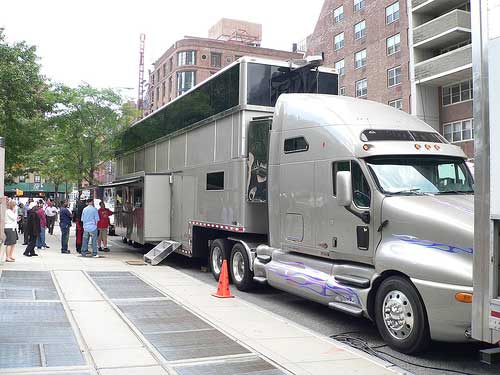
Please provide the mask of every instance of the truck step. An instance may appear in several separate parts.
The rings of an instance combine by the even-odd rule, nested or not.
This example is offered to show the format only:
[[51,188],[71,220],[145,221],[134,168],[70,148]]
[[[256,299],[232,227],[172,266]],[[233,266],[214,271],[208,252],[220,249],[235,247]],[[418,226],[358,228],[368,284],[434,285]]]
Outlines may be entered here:
[[361,317],[363,312],[362,308],[348,304],[343,303],[339,302],[330,302],[328,305],[329,308],[343,312],[357,317]]
[[146,254],[144,256],[144,261],[154,266],[160,263],[167,257],[181,246],[181,243],[174,241],[168,240],[164,240],[161,242]]
[[254,276],[253,280],[258,283],[264,285],[268,284],[267,283],[267,278],[263,277]]
[[370,285],[370,280],[366,278],[350,275],[335,275],[335,280],[340,283],[362,288],[368,288]]

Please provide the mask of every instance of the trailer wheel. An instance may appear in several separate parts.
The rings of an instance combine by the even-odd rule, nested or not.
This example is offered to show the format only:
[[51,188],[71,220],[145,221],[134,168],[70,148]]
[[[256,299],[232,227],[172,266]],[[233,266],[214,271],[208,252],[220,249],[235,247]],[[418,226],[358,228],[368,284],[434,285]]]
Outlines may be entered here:
[[211,271],[216,281],[218,281],[222,268],[223,259],[227,259],[227,254],[229,254],[230,244],[227,240],[221,239],[215,239],[211,244],[209,256],[209,262]]
[[246,251],[242,244],[236,243],[232,249],[230,260],[230,269],[231,277],[238,290],[247,291],[251,289],[253,285],[253,271],[250,270],[250,261]]
[[377,291],[375,305],[375,318],[378,330],[384,340],[389,346],[398,351],[409,354],[422,351],[429,345],[430,341],[429,325],[424,305],[418,292],[414,286],[405,278],[398,276],[394,276],[384,280]]

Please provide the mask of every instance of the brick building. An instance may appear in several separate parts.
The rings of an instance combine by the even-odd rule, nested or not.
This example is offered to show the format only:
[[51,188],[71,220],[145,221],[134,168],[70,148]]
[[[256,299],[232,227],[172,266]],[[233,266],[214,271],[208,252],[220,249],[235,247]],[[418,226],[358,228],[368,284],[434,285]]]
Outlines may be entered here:
[[339,82],[341,94],[364,98],[388,104],[418,116],[443,134],[450,141],[462,147],[469,157],[473,157],[473,141],[470,24],[470,5],[466,0],[325,0],[313,34],[307,38],[307,56],[324,52],[326,65],[336,67],[341,75]]
[[250,56],[272,58],[282,60],[303,58],[302,54],[260,47],[262,36],[262,25],[253,23],[223,18],[209,30],[208,38],[192,37],[186,37],[176,42],[153,64],[154,68],[150,73],[147,94],[145,116],[187,91],[195,85],[203,81],[222,68],[230,64],[242,56]]

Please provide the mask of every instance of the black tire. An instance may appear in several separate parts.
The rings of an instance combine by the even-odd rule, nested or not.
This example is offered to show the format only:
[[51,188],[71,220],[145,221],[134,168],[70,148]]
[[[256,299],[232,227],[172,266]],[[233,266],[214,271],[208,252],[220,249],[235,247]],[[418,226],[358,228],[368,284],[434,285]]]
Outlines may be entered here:
[[[397,276],[393,276],[384,280],[377,291],[375,303],[375,319],[378,330],[385,342],[392,348],[402,353],[411,354],[423,351],[427,348],[430,343],[430,337],[428,320],[424,304],[417,290],[410,281],[403,277]],[[391,307],[394,314],[388,314]]]
[[216,281],[218,282],[222,267],[222,262],[225,258],[227,261],[231,247],[231,243],[224,239],[217,239],[212,242],[210,247],[209,258],[209,266],[213,276]]
[[250,269],[250,261],[246,250],[241,243],[236,243],[232,248],[230,260],[229,265],[231,278],[234,284],[238,290],[243,291],[247,291],[252,289],[253,285],[253,281],[254,273]]
[[128,239],[124,237],[123,236],[122,241],[124,244],[128,244]]

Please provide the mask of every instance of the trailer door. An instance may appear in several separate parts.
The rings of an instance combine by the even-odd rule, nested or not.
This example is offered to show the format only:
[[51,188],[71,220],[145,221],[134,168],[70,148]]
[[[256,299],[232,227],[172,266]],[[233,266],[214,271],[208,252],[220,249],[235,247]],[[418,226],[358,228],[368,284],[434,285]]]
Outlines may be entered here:
[[338,161],[316,161],[315,166],[315,198],[317,205],[314,226],[315,230],[317,251],[323,256],[331,258],[346,259],[361,262],[371,262],[373,251],[373,219],[369,224],[365,223],[357,216],[343,207],[338,205],[336,198],[336,172],[341,171],[352,171],[353,199],[352,210],[360,213],[371,210],[371,190],[367,180],[359,164],[354,160],[340,160]]
[[173,180],[171,209],[171,236],[173,240],[183,243],[183,247],[187,245],[189,238],[189,221],[194,219],[194,210],[196,206],[196,177],[184,175],[174,175]]

